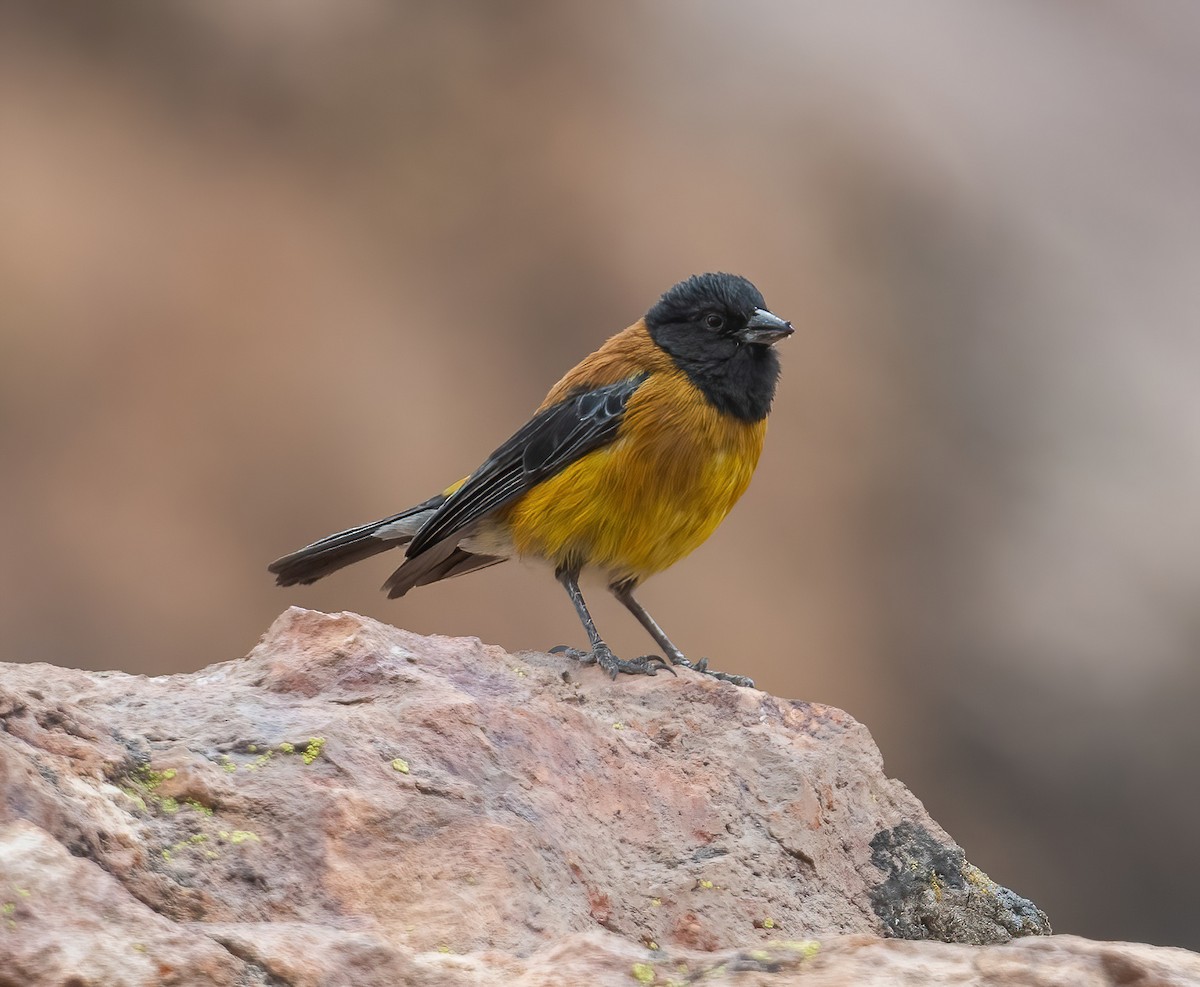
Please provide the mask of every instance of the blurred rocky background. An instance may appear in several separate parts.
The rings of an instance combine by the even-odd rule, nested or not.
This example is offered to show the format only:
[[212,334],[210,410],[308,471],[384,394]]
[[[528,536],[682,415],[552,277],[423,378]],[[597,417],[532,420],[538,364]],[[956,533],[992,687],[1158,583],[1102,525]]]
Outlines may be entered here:
[[[1200,8],[1187,3],[722,3],[670,0],[611,6],[303,0],[71,3],[0,4],[0,657],[162,674],[245,654],[286,604],[365,613],[421,633],[474,634],[515,651],[578,641],[581,631],[561,589],[543,572],[511,563],[389,603],[376,590],[390,569],[381,558],[308,589],[276,590],[264,564],[319,535],[400,509],[465,473],[517,426],[564,370],[688,273],[719,268],[746,274],[800,331],[782,350],[785,371],[761,468],[744,501],[706,547],[646,588],[643,598],[680,645],[781,695],[840,705],[870,727],[887,761],[976,862],[1045,907],[1057,932],[1200,947],[1199,865],[1200,661]],[[633,655],[648,645],[631,618],[597,596],[598,621],[614,645]]]

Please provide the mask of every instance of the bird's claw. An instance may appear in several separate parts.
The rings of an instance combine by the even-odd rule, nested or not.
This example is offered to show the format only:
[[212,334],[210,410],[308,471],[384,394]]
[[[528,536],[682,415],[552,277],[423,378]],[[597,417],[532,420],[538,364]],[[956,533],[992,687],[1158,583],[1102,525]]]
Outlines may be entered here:
[[562,654],[584,665],[598,664],[613,680],[621,673],[632,674],[656,675],[659,669],[666,669],[674,675],[674,671],[666,661],[658,656],[652,655],[643,656],[632,660],[623,660],[614,655],[608,647],[603,645],[590,651],[586,651],[563,645],[549,649],[551,654]]
[[740,687],[754,688],[754,681],[751,677],[717,671],[709,670],[707,657],[694,662],[681,655],[677,657],[672,656],[672,663],[712,677],[721,681],[725,681]]
[[722,681],[728,682],[736,686],[747,688],[755,689],[755,682],[751,677],[747,676],[716,671],[708,671],[707,674]]
[[602,658],[600,664],[615,680],[617,673],[656,675],[661,668],[670,672],[674,677],[675,673],[668,662],[656,655],[646,655],[630,660],[622,660],[610,654],[611,663],[606,664]]

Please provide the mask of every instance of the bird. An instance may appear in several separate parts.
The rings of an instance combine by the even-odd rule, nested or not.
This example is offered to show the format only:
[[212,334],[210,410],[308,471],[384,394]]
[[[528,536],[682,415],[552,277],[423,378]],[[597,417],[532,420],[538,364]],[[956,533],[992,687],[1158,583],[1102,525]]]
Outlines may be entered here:
[[[775,344],[795,332],[791,323],[770,312],[759,290],[747,278],[725,273],[696,274],[670,287],[641,318],[572,367],[553,387],[529,419],[469,475],[422,502],[390,516],[332,534],[269,564],[279,586],[312,583],[346,566],[401,547],[406,557],[381,587],[394,599],[413,588],[517,558],[547,561],[569,596],[590,643],[587,651],[560,645],[550,651],[602,668],[615,680],[619,673],[652,675],[679,665],[741,685],[754,685],[749,677],[709,670],[707,659],[691,662],[633,595],[639,585],[689,554],[710,536],[745,491],[759,460],[781,367]],[[583,573],[597,573],[665,653],[626,660],[616,656],[599,634],[579,586]]]

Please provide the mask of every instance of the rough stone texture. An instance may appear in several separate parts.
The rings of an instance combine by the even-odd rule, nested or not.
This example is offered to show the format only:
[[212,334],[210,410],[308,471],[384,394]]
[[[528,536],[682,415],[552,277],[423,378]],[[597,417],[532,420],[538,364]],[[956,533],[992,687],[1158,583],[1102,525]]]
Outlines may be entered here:
[[28,665],[0,668],[0,984],[272,984],[277,985],[666,983],[703,975],[706,982],[769,983],[1061,983],[1166,983],[1200,982],[1193,954],[1056,937],[985,950],[880,940],[879,935],[991,944],[1050,931],[1041,911],[976,870],[901,783],[887,778],[868,731],[838,709],[783,700],[688,673],[611,682],[598,671],[539,653],[512,655],[470,639],[423,638],[351,614],[329,615],[293,609],[283,615],[249,657],[183,676],[150,678]]
[[0,984],[67,984],[72,975],[86,974],[85,983],[177,984],[233,982],[244,966],[212,939],[197,935],[152,910],[121,887],[118,881],[92,862],[75,856],[44,830],[26,821],[0,827],[0,890],[4,928],[0,933]]

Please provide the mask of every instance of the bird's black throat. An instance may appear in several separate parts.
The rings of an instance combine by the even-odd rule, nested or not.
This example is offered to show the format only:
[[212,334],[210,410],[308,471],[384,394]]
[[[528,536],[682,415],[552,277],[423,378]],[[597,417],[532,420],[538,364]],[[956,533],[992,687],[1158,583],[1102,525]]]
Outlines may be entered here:
[[779,356],[772,346],[740,343],[732,340],[718,349],[726,352],[713,353],[711,344],[697,346],[694,339],[671,339],[672,333],[663,332],[664,338],[655,340],[671,357],[675,364],[717,410],[749,423],[761,422],[770,411],[780,371]]

